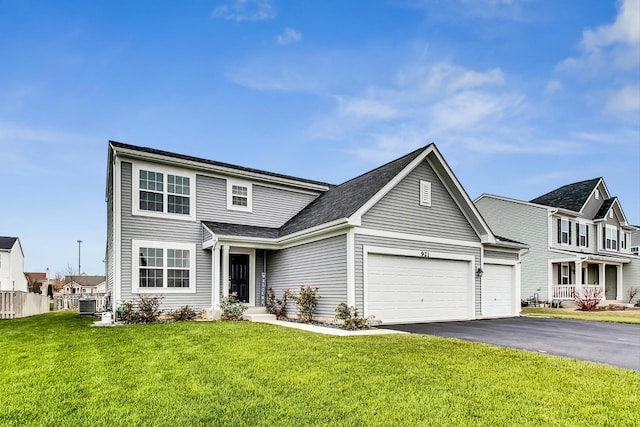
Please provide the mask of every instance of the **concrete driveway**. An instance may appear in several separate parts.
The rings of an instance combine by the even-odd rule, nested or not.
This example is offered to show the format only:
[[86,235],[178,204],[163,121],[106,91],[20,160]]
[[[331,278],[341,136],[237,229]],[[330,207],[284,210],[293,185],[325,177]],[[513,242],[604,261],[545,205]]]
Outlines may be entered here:
[[640,325],[528,317],[519,317],[515,318],[494,319],[454,322],[396,325],[383,326],[386,328],[414,333],[447,337],[545,353],[600,363],[632,370],[640,371]]

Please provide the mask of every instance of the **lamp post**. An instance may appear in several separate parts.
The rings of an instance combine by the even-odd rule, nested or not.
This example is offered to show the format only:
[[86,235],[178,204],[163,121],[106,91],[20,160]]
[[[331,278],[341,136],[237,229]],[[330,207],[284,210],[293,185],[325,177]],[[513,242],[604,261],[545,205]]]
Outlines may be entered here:
[[81,246],[82,240],[77,240],[78,246],[78,274],[80,277],[81,273]]

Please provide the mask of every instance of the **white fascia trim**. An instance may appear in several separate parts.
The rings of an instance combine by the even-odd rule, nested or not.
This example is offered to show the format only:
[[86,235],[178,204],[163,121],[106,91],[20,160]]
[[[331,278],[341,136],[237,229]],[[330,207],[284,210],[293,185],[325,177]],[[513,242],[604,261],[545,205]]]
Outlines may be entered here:
[[112,179],[114,179],[113,188],[114,188],[113,201],[113,222],[112,226],[114,227],[113,234],[114,243],[113,247],[114,253],[113,260],[114,264],[113,299],[112,307],[115,318],[117,308],[122,297],[122,273],[121,269],[122,263],[122,210],[121,206],[122,200],[121,167],[122,160],[116,155],[114,159]]
[[[604,184],[603,180],[601,177],[598,182],[594,187],[593,189],[589,195],[586,199],[584,204],[583,205],[580,210],[580,214],[583,214],[584,209],[588,203],[594,195],[595,191],[597,191],[598,190],[601,183]],[[604,200],[605,200],[611,197],[602,198],[602,193],[600,197]],[[609,192],[608,191],[604,185],[605,191]],[[608,194],[606,195],[609,196]]]
[[[133,239],[131,244],[132,248],[132,281],[131,286],[133,294],[141,293],[158,294],[192,294],[196,293],[196,267],[196,243],[190,243],[161,241],[143,240]],[[162,288],[139,288],[139,273],[140,267],[138,264],[138,257],[136,255],[141,247],[161,248],[164,249],[163,258],[166,262],[166,249],[184,249],[189,250],[190,261],[189,274],[189,288],[172,288],[166,287],[168,281],[165,273],[168,271],[168,266],[163,263],[163,282],[166,286]]]
[[149,160],[175,166],[178,165],[195,170],[207,171],[214,174],[218,173],[227,176],[237,176],[241,178],[278,183],[288,186],[300,187],[318,191],[326,191],[331,187],[326,185],[312,183],[264,174],[249,171],[245,171],[234,168],[217,165],[212,165],[204,163],[151,153],[147,153],[125,148],[117,147],[113,147],[114,151],[125,155],[130,158],[134,159]]
[[355,306],[356,302],[356,295],[355,284],[356,280],[355,275],[355,232],[353,228],[352,228],[347,231],[346,237],[347,241],[347,306],[351,307]]
[[370,229],[357,227],[353,230],[357,234],[379,237],[407,240],[428,243],[434,243],[451,245],[476,248],[482,248],[483,244],[480,242],[471,242],[467,241],[443,238],[433,237],[418,235],[401,233],[375,229]]
[[[165,164],[152,163],[141,161],[133,161],[132,166],[131,193],[132,197],[132,215],[167,219],[173,219],[192,222],[196,221],[196,175],[193,171],[165,165]],[[188,177],[190,181],[189,193],[189,215],[185,215],[166,212],[158,212],[142,210],[139,207],[140,190],[139,185],[139,171],[142,169],[163,173],[164,177],[163,186],[163,208],[168,210],[168,183],[167,174],[179,176]]]
[[519,265],[522,263],[520,261],[512,260],[495,259],[489,258],[485,258],[483,262],[483,264],[499,265],[503,265],[514,266]]
[[202,227],[208,231],[212,236],[212,238],[207,240],[203,240],[202,243],[202,247],[203,249],[207,249],[215,246],[218,240],[214,232],[203,223],[201,223]]
[[228,243],[232,243],[237,246],[252,247],[263,249],[275,249],[273,250],[283,249],[328,238],[337,235],[345,234],[345,229],[350,226],[349,222],[345,219],[340,219],[286,236],[278,238],[263,238],[238,236],[216,235],[214,234],[214,238],[221,242]]
[[419,250],[384,247],[365,245],[363,245],[363,253],[366,255],[372,253],[376,254],[401,256],[434,259],[451,260],[475,262],[475,256],[471,255],[459,254],[434,251]]

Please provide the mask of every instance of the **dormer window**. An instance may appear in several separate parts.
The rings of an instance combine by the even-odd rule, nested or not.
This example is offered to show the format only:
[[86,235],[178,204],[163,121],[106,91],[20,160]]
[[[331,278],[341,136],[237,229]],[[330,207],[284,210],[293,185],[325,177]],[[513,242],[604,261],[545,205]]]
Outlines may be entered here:
[[250,212],[252,211],[252,185],[250,182],[235,180],[227,180],[227,209],[232,210],[236,210]]

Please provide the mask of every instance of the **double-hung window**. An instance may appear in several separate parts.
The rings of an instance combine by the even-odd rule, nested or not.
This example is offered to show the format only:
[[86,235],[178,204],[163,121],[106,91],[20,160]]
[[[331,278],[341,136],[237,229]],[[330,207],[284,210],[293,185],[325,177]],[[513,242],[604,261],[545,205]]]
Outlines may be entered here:
[[578,246],[583,247],[588,247],[589,244],[588,239],[588,228],[587,224],[581,223],[579,223],[577,227],[578,229]]
[[170,169],[154,165],[141,164],[134,167],[133,210],[134,214],[149,216],[170,216],[174,218],[195,219],[193,198],[195,179],[195,175],[185,172],[174,172]]
[[571,232],[570,221],[566,219],[558,219],[558,243],[565,245],[570,244],[571,238]]
[[235,210],[248,212],[252,212],[252,189],[253,191],[252,183],[245,181],[230,179],[227,182],[227,210]]
[[195,292],[195,244],[158,242],[133,240],[134,259],[133,292]]
[[609,225],[605,225],[605,249],[612,250],[617,250],[618,242],[618,232],[617,227]]
[[561,267],[561,284],[569,284],[570,282],[570,266],[567,264],[562,264]]

